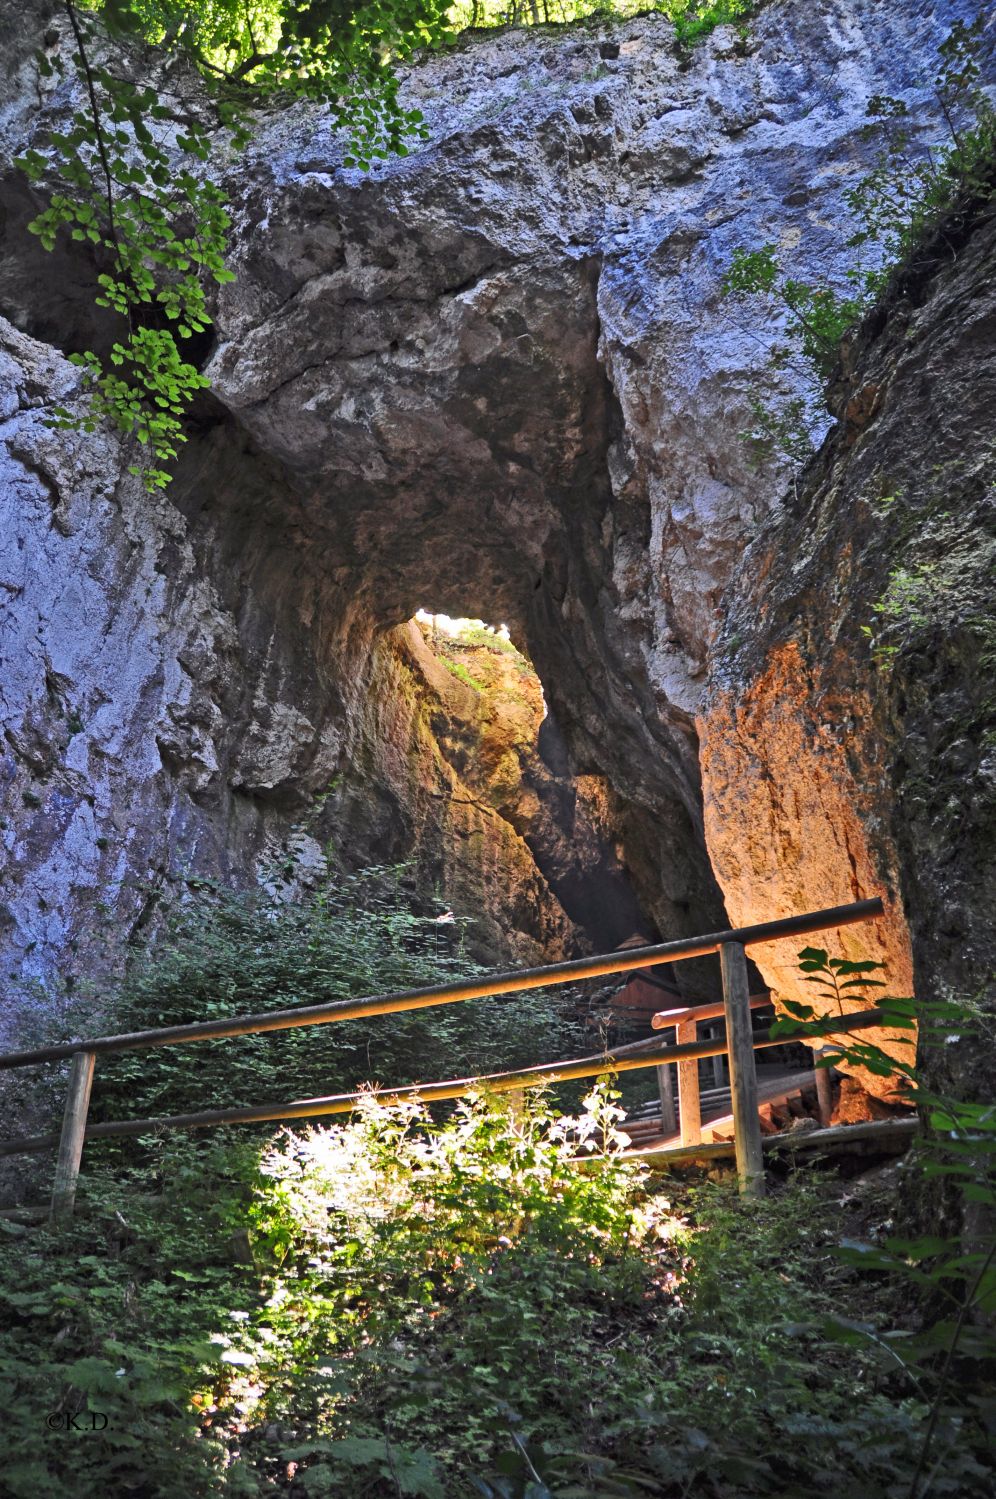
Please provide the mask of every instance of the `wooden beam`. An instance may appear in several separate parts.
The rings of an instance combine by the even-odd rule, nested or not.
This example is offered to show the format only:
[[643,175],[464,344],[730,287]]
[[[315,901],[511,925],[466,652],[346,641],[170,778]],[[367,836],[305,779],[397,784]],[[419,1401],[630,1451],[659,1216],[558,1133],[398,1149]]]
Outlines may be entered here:
[[[484,1088],[503,1093],[521,1087],[545,1086],[567,1081],[695,1058],[710,1057],[725,1050],[725,1042],[703,1041],[686,1046],[667,1046],[653,1038],[596,1056],[535,1066],[517,1071],[375,1090],[375,1097],[382,1103],[411,1100],[427,1103],[455,1099]],[[196,1112],[181,1115],[114,1121],[88,1126],[85,1139],[143,1135],[160,1129],[208,1127],[232,1123],[250,1123],[312,1118],[351,1113],[372,1094],[370,1088],[344,1094]],[[882,1014],[876,1009],[837,1017],[827,1017],[819,1023],[818,1034],[831,1037],[882,1024]],[[59,1143],[59,1135],[50,1134],[0,1142],[0,1157],[49,1150]],[[785,1038],[762,1032],[752,1038],[755,1049],[785,1045]]]
[[674,1089],[672,1075],[672,1064],[664,1063],[657,1065],[656,1070],[658,1089],[661,1106],[662,1132],[668,1134],[675,1128],[676,1124]]
[[0,1069],[68,1058],[83,1049],[99,1054],[149,1048],[276,1031],[369,1016],[398,1013],[638,969],[712,953],[731,942],[745,946],[870,920],[883,914],[883,899],[877,897],[821,911],[639,949],[633,949],[527,970],[516,970],[481,976],[477,979],[321,1004],[103,1037],[0,1055]]
[[[722,1054],[711,1058],[711,1067],[714,1087],[721,1090],[725,1085],[725,1079]],[[720,1040],[723,1034],[722,1027],[718,1025],[713,1025],[708,1028],[708,1036],[712,1039]]]
[[54,1226],[64,1223],[72,1217],[85,1134],[87,1117],[96,1057],[92,1052],[77,1052],[71,1062],[67,1096],[55,1172],[55,1177],[50,1214],[50,1223]]
[[[814,1076],[817,1098],[818,1115],[821,1124],[824,1128],[829,1126],[833,1109],[833,1098],[832,1081],[830,1075],[830,1069],[826,1067],[814,1066]],[[818,1058],[820,1054],[818,1050],[814,1055],[814,1059]]]
[[731,1081],[731,1093],[738,1178],[741,1194],[753,1197],[764,1197],[764,1173],[758,1107],[757,1079],[752,1034],[747,963],[744,947],[739,943],[732,942],[721,945],[720,953]]
[[[692,1145],[700,1142],[702,1133],[698,1059],[690,1057],[678,1063],[679,1132],[682,1145]],[[697,1022],[692,1018],[676,1026],[676,1038],[678,1046],[693,1046],[697,1040]]]
[[[692,1017],[699,1021],[725,1018],[725,1007],[723,1001],[689,1004],[684,1007],[656,1012],[651,1018],[651,1028],[655,1030],[671,1028]],[[770,994],[750,995],[750,1002],[752,1009],[774,1008],[774,1001]]]
[[[766,1154],[793,1154],[804,1151],[821,1150],[829,1154],[846,1154],[902,1153],[920,1133],[920,1121],[916,1118],[900,1118],[892,1120],[870,1121],[809,1131],[789,1132],[763,1138],[762,1147]],[[625,1151],[620,1158],[640,1162],[655,1170],[735,1157],[735,1142],[703,1142],[697,1147],[655,1147]],[[595,1157],[579,1158],[577,1164],[585,1165],[588,1160],[599,1160]]]

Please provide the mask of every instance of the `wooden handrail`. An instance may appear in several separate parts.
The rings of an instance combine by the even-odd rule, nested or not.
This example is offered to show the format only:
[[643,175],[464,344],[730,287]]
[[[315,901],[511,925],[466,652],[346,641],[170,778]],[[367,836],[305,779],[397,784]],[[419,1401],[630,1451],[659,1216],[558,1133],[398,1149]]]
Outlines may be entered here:
[[[651,1018],[651,1029],[658,1030],[669,1029],[689,1021],[696,1022],[723,1017],[725,1013],[725,1004],[721,1001],[689,1005],[682,1008],[656,1012]],[[776,1003],[770,994],[748,996],[752,1010],[771,1007]]]
[[[628,1071],[674,1061],[689,1061],[726,1053],[726,1041],[711,1040],[666,1047],[652,1039],[598,1055],[500,1073],[378,1090],[374,1095],[382,1104],[413,1100],[428,1103],[455,1099],[484,1088],[498,1092],[556,1084],[610,1072]],[[372,1092],[366,1090],[294,1101],[133,1120],[113,1121],[87,1126],[82,1137],[88,1141],[101,1138],[144,1135],[162,1129],[212,1127],[232,1123],[248,1123],[300,1119],[353,1112]],[[880,1024],[882,1017],[877,1009],[824,1020],[817,1029],[820,1035],[831,1036]],[[60,1144],[60,1135],[55,1133],[0,1143],[0,1156],[41,1152]],[[785,1038],[763,1031],[751,1037],[754,1050],[785,1044]]]
[[[86,1119],[95,1061],[98,1055],[275,1031],[356,1018],[402,1012],[648,967],[715,952],[720,952],[738,1141],[737,1156],[742,1190],[763,1192],[759,1142],[745,1143],[749,1125],[758,1134],[756,1116],[749,1120],[755,1045],[778,1045],[779,1041],[752,1037],[745,951],[746,946],[862,921],[883,914],[883,900],[876,898],[729,931],[538,968],[494,974],[479,979],[298,1008],[103,1037],[0,1055],[0,1069],[73,1058],[62,1133],[0,1143],[0,1156],[35,1152],[59,1145],[51,1218],[54,1225],[68,1219],[72,1213],[84,1139],[111,1135],[136,1136],[158,1129],[311,1117],[352,1111],[365,1095],[357,1092],[275,1105],[251,1106],[152,1119],[117,1121],[87,1127]],[[674,1047],[621,1048],[613,1053],[513,1072],[400,1087],[378,1095],[386,1101],[416,1098],[429,1102],[460,1097],[484,1084],[503,1092],[677,1060],[687,1074],[691,1060],[727,1052],[726,1043],[694,1041],[695,1020],[687,1019]],[[877,1023],[878,1012],[868,1012],[829,1024],[823,1035]],[[689,1011],[710,1012],[709,1005],[688,1007]]]
[[883,900],[875,898],[739,929],[526,970],[508,971],[471,980],[317,1005],[76,1041],[0,1055],[0,1068],[12,1068],[65,1059],[83,1051],[98,1055],[283,1030],[337,1021],[401,1012],[575,981],[710,954],[733,942],[745,947],[794,935],[800,935],[866,920],[883,913]]

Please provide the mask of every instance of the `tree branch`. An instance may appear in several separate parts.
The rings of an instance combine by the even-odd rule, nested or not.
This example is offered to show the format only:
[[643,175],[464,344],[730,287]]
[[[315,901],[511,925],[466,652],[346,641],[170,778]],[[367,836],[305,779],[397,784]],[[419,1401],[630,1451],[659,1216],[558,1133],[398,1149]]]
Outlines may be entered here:
[[[88,94],[98,156],[104,180],[110,239],[113,244],[117,269],[131,283],[133,291],[138,292],[124,256],[117,226],[112,176],[95,83],[82,30],[72,0],[63,0],[63,5],[70,22],[74,35],[81,68]],[[132,323],[131,311],[127,320]]]

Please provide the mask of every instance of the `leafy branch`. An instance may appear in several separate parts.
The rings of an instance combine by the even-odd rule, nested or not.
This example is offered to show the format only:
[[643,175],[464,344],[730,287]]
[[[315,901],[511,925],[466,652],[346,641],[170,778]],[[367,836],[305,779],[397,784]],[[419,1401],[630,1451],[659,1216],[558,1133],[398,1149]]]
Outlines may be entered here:
[[[72,0],[62,0],[75,43],[71,61],[83,88],[87,107],[75,110],[66,131],[49,131],[49,158],[33,148],[17,161],[31,183],[39,183],[53,163],[67,188],[52,194],[45,209],[28,226],[51,251],[61,233],[95,248],[98,264],[96,305],[118,315],[127,327],[103,358],[91,350],[69,356],[82,370],[91,399],[82,417],[62,406],[55,409],[53,426],[93,432],[105,419],[148,451],[149,461],[129,466],[153,490],[170,481],[164,465],[175,456],[183,438],[182,418],[194,395],[209,382],[181,352],[179,342],[202,332],[210,325],[204,283],[232,281],[223,259],[229,219],[221,190],[186,166],[177,167],[176,156],[203,163],[210,152],[207,134],[193,119],[183,134],[175,131],[172,116],[154,89],[112,72],[95,60],[97,39],[93,22],[78,11]],[[48,75],[64,66],[41,56],[38,66]]]
[[[943,1419],[957,1364],[975,1359],[980,1367],[993,1356],[992,1338],[983,1331],[996,1306],[996,1105],[963,1100],[923,1085],[914,1060],[898,1059],[874,1043],[849,1039],[816,1060],[824,1068],[843,1062],[887,1078],[899,1074],[905,1082],[903,1101],[916,1104],[930,1129],[920,1140],[914,1164],[922,1179],[945,1177],[958,1197],[963,1222],[969,1204],[981,1212],[982,1230],[968,1246],[961,1235],[924,1234],[911,1239],[890,1236],[881,1246],[850,1243],[838,1252],[843,1259],[864,1269],[888,1273],[911,1287],[920,1298],[937,1293],[955,1309],[954,1321],[943,1318],[911,1334],[903,1330],[882,1336],[874,1329],[851,1323],[827,1328],[850,1342],[856,1334],[878,1347],[887,1342],[890,1356],[899,1359],[919,1388],[916,1366],[940,1363],[935,1376],[929,1414],[906,1499],[926,1499],[941,1461],[928,1474],[927,1467]],[[922,1045],[947,1048],[971,1038],[986,1021],[981,1011],[967,1002],[886,998],[877,999],[885,1028],[918,1030]],[[883,980],[867,977],[884,966],[875,961],[853,962],[829,957],[825,950],[806,948],[798,955],[805,982],[814,983],[843,1010],[843,993],[886,987]],[[776,1022],[773,1032],[797,1038],[821,1036],[826,1027],[810,1007],[792,1001],[783,1005],[792,1018]],[[985,1411],[960,1402],[951,1423],[954,1434],[965,1417],[984,1419]],[[973,1337],[975,1321],[982,1324]]]
[[[210,328],[207,288],[234,280],[224,261],[230,220],[225,193],[206,173],[216,135],[238,149],[249,140],[252,108],[305,98],[325,105],[352,133],[347,165],[367,168],[373,160],[407,152],[406,138],[424,133],[421,112],[400,107],[394,64],[420,46],[436,46],[449,37],[441,0],[312,0],[303,6],[281,0],[85,0],[61,0],[72,39],[70,57],[85,103],[73,112],[66,130],[50,130],[42,149],[29,149],[16,162],[33,185],[53,176],[59,184],[28,228],[51,251],[61,235],[92,246],[98,264],[96,304],[122,320],[124,329],[105,355],[89,350],[69,356],[81,369],[90,400],[83,414],[56,407],[53,426],[92,432],[105,421],[145,449],[147,460],[129,466],[153,491],[169,483],[168,465],[184,440],[183,419],[195,395],[209,383],[189,357],[190,341]],[[168,92],[133,79],[136,47],[150,48],[157,68],[185,56],[199,71],[205,97],[168,96]],[[65,61],[42,52],[37,58],[41,76],[64,75]]]
[[838,1014],[844,1015],[843,1001],[846,992],[855,989],[865,990],[870,987],[886,987],[885,981],[867,978],[863,976],[883,967],[880,963],[869,960],[856,962],[829,956],[824,949],[806,948],[799,954],[800,960],[799,967],[804,975],[803,982],[816,985],[823,990],[823,997],[832,999],[836,1005]]

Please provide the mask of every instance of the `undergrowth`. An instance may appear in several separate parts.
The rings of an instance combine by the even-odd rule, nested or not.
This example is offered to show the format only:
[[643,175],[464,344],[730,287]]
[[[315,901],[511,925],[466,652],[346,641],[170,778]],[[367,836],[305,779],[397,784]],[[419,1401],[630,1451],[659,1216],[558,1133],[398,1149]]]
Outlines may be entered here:
[[[681,1186],[620,1157],[618,1095],[603,1081],[571,1118],[547,1097],[514,1107],[478,1094],[441,1118],[414,1103],[388,1106],[368,1096],[345,1125],[181,1135],[153,1131],[137,1144],[87,1146],[79,1214],[58,1233],[0,1218],[0,1369],[6,1448],[0,1491],[11,1499],[263,1498],[596,1499],[652,1493],[666,1499],[797,1499],[827,1485],[866,1499],[983,1499],[992,1484],[993,1358],[977,1316],[991,1306],[991,1251],[954,1240],[896,1240],[886,1207],[863,1217],[857,1244],[841,1226],[861,1195],[814,1169],[791,1174],[762,1201],[740,1200],[723,1181]],[[119,1021],[138,1026],[357,993],[442,976],[466,964],[402,895],[396,870],[326,880],[303,902],[208,889],[177,914],[167,937],[134,968],[117,999]],[[136,1116],[261,1094],[282,1099],[375,1075],[362,1031],[343,1024],[242,1041],[102,1061],[96,1096],[101,1111]],[[475,1025],[470,1004],[385,1019],[376,1055],[389,1080],[556,1054],[556,1017],[535,994],[504,1007],[484,1000]],[[966,1202],[991,1206],[992,1109],[934,1101],[931,1128],[958,1136],[913,1158],[910,1173],[946,1172]],[[840,994],[880,984],[875,963],[847,964],[810,948],[801,955],[809,981]],[[958,1310],[932,1322],[917,1295],[939,1287]],[[852,1043],[858,1061],[877,1063],[866,1042]]]
[[[463,949],[459,926],[443,926],[419,913],[403,867],[376,867],[351,875],[335,873],[323,877],[305,896],[288,900],[277,886],[248,893],[203,881],[174,912],[158,940],[134,960],[98,1030],[106,1034],[306,1006],[451,982],[481,970]],[[94,1119],[155,1117],[192,1110],[315,1097],[358,1088],[481,1074],[573,1054],[580,1037],[565,1000],[556,993],[532,992],[174,1048],[121,1053],[101,1060],[92,1109]],[[120,1153],[124,1147],[107,1143],[100,1150]]]
[[[596,1089],[578,1120],[558,1121],[541,1103],[522,1116],[473,1098],[441,1125],[415,1109],[368,1105],[346,1127],[276,1135],[261,1153],[244,1142],[168,1140],[155,1168],[89,1172],[89,1211],[59,1237],[0,1223],[12,1242],[0,1268],[7,1451],[3,1490],[13,1498],[91,1499],[111,1493],[169,1499],[232,1496],[507,1496],[809,1496],[820,1483],[872,1499],[904,1495],[927,1406],[874,1345],[850,1348],[826,1341],[820,1323],[856,1306],[867,1323],[887,1293],[835,1257],[841,1189],[833,1179],[800,1173],[761,1203],[740,1202],[726,1186],[666,1187],[608,1153],[580,1170],[571,1161],[584,1139],[612,1144],[616,1114],[609,1093]],[[966,1431],[930,1492],[967,1496],[988,1493],[986,1471]]]
[[525,0],[512,0],[511,6],[504,0],[458,0],[449,12],[455,31],[511,26],[554,25],[585,23],[604,24],[646,14],[662,14],[673,24],[678,47],[689,51],[721,25],[733,25],[743,34],[748,20],[759,10],[763,0],[660,0],[652,7],[644,0]]
[[[193,881],[152,942],[134,952],[123,976],[107,998],[79,992],[68,1009],[55,994],[36,993],[33,1007],[40,1017],[22,1044],[34,1045],[309,1006],[454,982],[482,970],[464,949],[462,922],[441,925],[423,910],[433,902],[416,890],[408,866],[377,866],[351,874],[333,871],[316,877],[310,889],[291,895],[300,872],[291,856],[264,888],[244,892],[207,880]],[[89,1116],[92,1123],[163,1118],[180,1113],[314,1098],[358,1089],[485,1074],[587,1053],[593,1046],[579,1019],[576,994],[560,989],[498,996],[426,1009],[227,1039],[102,1056],[97,1068]],[[69,1063],[0,1073],[0,1112],[25,1122],[18,1133],[42,1133],[59,1127]],[[37,1184],[39,1156],[5,1161],[5,1189],[20,1199],[34,1200],[48,1189]],[[152,1128],[146,1137],[92,1141],[87,1155],[101,1162],[128,1161],[155,1148]],[[578,1098],[576,1087],[560,1091],[569,1106]],[[270,1127],[242,1126],[258,1138]]]

